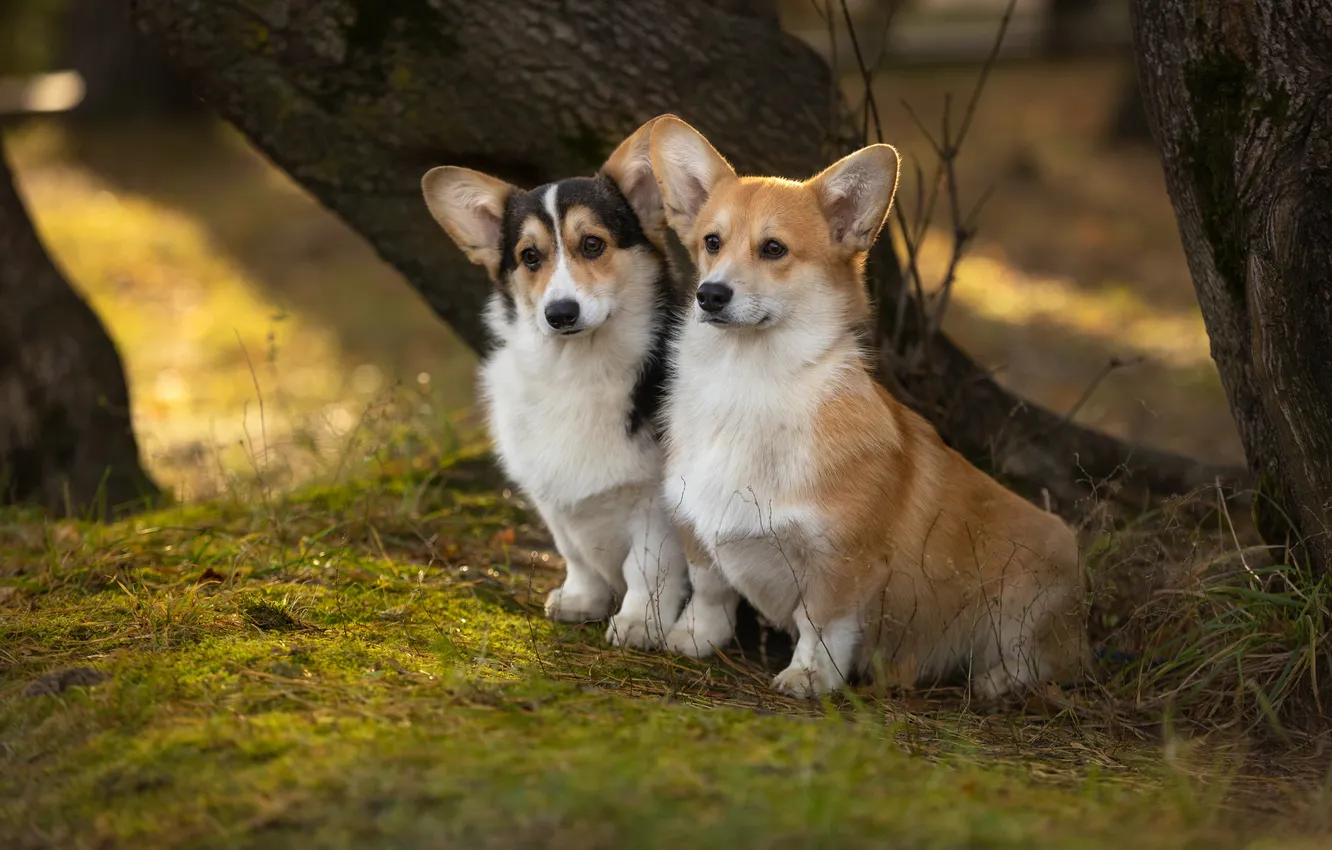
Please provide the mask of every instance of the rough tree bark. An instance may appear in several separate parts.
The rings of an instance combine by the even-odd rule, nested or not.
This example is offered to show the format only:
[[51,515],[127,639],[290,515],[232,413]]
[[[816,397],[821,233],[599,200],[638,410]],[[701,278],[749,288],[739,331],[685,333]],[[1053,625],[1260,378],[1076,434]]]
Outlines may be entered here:
[[[743,172],[812,175],[850,145],[845,112],[828,67],[810,48],[781,31],[767,0],[636,0],[632,3],[580,0],[267,0],[207,3],[190,0],[135,0],[129,8],[139,27],[158,41],[214,108],[370,242],[465,341],[478,350],[486,344],[478,313],[488,290],[480,271],[465,262],[421,207],[419,181],[426,169],[437,164],[471,165],[527,186],[593,170],[624,135],[658,113],[673,111],[700,128]],[[898,370],[895,383],[959,450],[1035,499],[1047,488],[1059,509],[1071,514],[1089,479],[1126,478],[1121,496],[1139,503],[1209,482],[1217,472],[1170,453],[1131,447],[1064,422],[1061,416],[1023,403],[998,385],[945,338],[937,338],[931,369]],[[902,276],[886,238],[874,262],[886,322],[890,322]],[[885,364],[912,362],[885,351]]]
[[1255,3],[1249,0],[1133,0],[1132,19],[1142,88],[1216,362],[1262,497],[1255,504],[1261,528],[1271,543],[1294,538],[1322,568],[1332,567],[1332,331],[1332,4],[1319,0]]
[[93,312],[69,285],[47,255],[17,193],[3,151],[0,146],[0,503],[37,502],[57,513],[103,514],[153,498],[158,492],[140,465],[138,447],[131,427],[128,395],[118,351]]

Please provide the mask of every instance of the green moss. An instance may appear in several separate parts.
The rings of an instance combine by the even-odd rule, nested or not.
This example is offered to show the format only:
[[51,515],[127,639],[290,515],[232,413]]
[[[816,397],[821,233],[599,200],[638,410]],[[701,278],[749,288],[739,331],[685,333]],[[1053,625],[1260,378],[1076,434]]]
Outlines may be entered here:
[[[325,488],[263,510],[236,506],[178,509],[114,526],[68,524],[42,538],[50,549],[25,579],[25,604],[0,610],[0,837],[62,846],[247,847],[559,847],[881,847],[1124,846],[1176,846],[1193,839],[1230,847],[1235,837],[1212,828],[1216,807],[1167,771],[1153,748],[1118,744],[1112,757],[1092,732],[1041,717],[982,718],[956,709],[927,718],[871,698],[814,705],[779,698],[765,687],[770,674],[750,661],[698,662],[604,648],[600,627],[569,629],[542,619],[539,601],[559,574],[542,566],[512,572],[492,530],[522,518],[506,500],[476,488],[476,466],[465,463],[448,470],[427,495],[412,478],[361,482],[341,494]],[[21,698],[21,689],[43,671],[77,665],[97,667],[108,680],[53,696]]]
[[286,605],[265,599],[246,600],[243,604],[243,611],[246,619],[253,625],[263,631],[296,631],[303,627],[300,621],[290,613]]
[[[208,840],[211,823],[253,823],[248,833],[221,836],[224,843],[280,847],[299,839],[311,846],[335,846],[358,837],[364,846],[524,846],[672,847],[684,840],[703,847],[756,846],[832,846],[1028,846],[1032,835],[1048,846],[1073,832],[1101,835],[1082,846],[1115,846],[1113,835],[1125,826],[1177,826],[1145,818],[1113,823],[1105,803],[1135,804],[1131,793],[1111,792],[1105,799],[1025,794],[1019,776],[990,773],[957,762],[945,766],[951,781],[939,784],[940,769],[910,758],[864,729],[836,724],[791,724],[736,712],[700,713],[671,707],[637,706],[609,698],[556,693],[559,704],[494,709],[458,708],[453,723],[404,729],[366,718],[334,724],[268,715],[244,721],[226,718],[145,735],[111,765],[82,779],[81,790],[106,802],[105,833],[125,841],[158,839],[167,830],[185,840]],[[1146,846],[1171,846],[1169,837],[1143,837]],[[314,747],[322,769],[312,771],[305,758]],[[257,789],[269,796],[263,809],[250,804]],[[311,808],[310,800],[336,800],[337,806]]]

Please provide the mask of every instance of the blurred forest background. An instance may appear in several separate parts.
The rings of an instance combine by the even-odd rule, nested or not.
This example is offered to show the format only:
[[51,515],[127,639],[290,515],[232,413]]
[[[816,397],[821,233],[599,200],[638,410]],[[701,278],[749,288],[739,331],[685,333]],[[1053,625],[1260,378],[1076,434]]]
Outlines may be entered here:
[[[370,247],[229,128],[189,99],[110,4],[89,0],[1,0],[0,16],[0,127],[20,191],[50,253],[106,325],[124,358],[144,465],[158,482],[186,499],[212,496],[262,463],[270,478],[293,483],[344,469],[349,442],[384,423],[446,441],[471,430],[474,356]],[[960,265],[944,327],[964,348],[1023,396],[1113,434],[1215,462],[1243,464],[1242,450],[1213,363],[1156,153],[1137,110],[1126,3],[1116,0],[1023,0],[1007,35],[957,166],[965,208],[990,190],[974,245]],[[915,206],[912,159],[928,170],[935,157],[912,115],[937,128],[948,96],[963,102],[993,41],[1002,0],[923,0],[894,4],[864,0],[850,4],[867,55],[884,57],[877,84],[886,135],[907,157],[899,204]],[[783,26],[829,55],[829,32],[810,0],[785,0]],[[922,249],[923,277],[937,281],[949,261],[953,238],[941,219]],[[860,84],[840,32],[833,61],[850,93]]]

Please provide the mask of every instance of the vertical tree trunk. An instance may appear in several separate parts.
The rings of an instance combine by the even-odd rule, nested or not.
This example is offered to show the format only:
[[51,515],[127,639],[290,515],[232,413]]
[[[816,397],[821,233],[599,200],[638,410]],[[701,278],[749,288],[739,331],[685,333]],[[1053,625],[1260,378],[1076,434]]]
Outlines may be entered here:
[[27,215],[0,146],[0,503],[37,502],[56,512],[88,513],[116,509],[155,495],[157,491],[140,466],[138,448],[130,423],[128,395],[119,354],[94,313],[74,292],[47,255]]
[[1276,3],[1241,0],[1133,0],[1132,19],[1141,85],[1217,365],[1262,497],[1257,503],[1260,525],[1270,542],[1294,542],[1320,568],[1332,566],[1332,307],[1332,5],[1324,0],[1287,0]]

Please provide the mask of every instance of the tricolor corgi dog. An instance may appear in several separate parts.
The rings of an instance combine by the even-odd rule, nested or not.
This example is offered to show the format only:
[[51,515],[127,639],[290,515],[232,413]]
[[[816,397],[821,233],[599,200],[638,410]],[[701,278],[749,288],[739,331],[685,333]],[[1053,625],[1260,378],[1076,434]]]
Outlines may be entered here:
[[606,636],[613,644],[657,648],[679,614],[688,587],[684,556],[660,494],[662,463],[657,412],[664,377],[668,335],[679,314],[680,298],[666,255],[664,214],[649,160],[650,127],[646,125],[622,143],[594,177],[567,179],[526,191],[490,176],[460,167],[436,167],[425,175],[422,188],[431,213],[472,262],[484,267],[495,284],[485,318],[497,345],[481,367],[480,382],[491,434],[504,469],[538,509],[566,563],[565,581],[545,599],[546,614],[560,621],[581,622],[605,619],[621,599]]
[[807,181],[739,176],[702,135],[677,118],[663,115],[652,128],[651,156],[670,224],[697,261],[696,306],[680,330],[666,412],[665,494],[686,536],[694,593],[666,643],[674,651],[703,656],[730,639],[738,590],[763,616],[796,638],[793,660],[772,685],[788,695],[812,695],[836,689],[853,673],[882,675],[890,686],[910,687],[968,674],[975,694],[990,698],[1046,681],[1068,682],[1078,675],[1086,653],[1083,582],[1075,533],[1062,521],[1004,488],[945,445],[928,423],[891,396],[870,377],[861,331],[871,319],[862,266],[894,200],[899,162],[894,148],[880,144],[861,149]]

